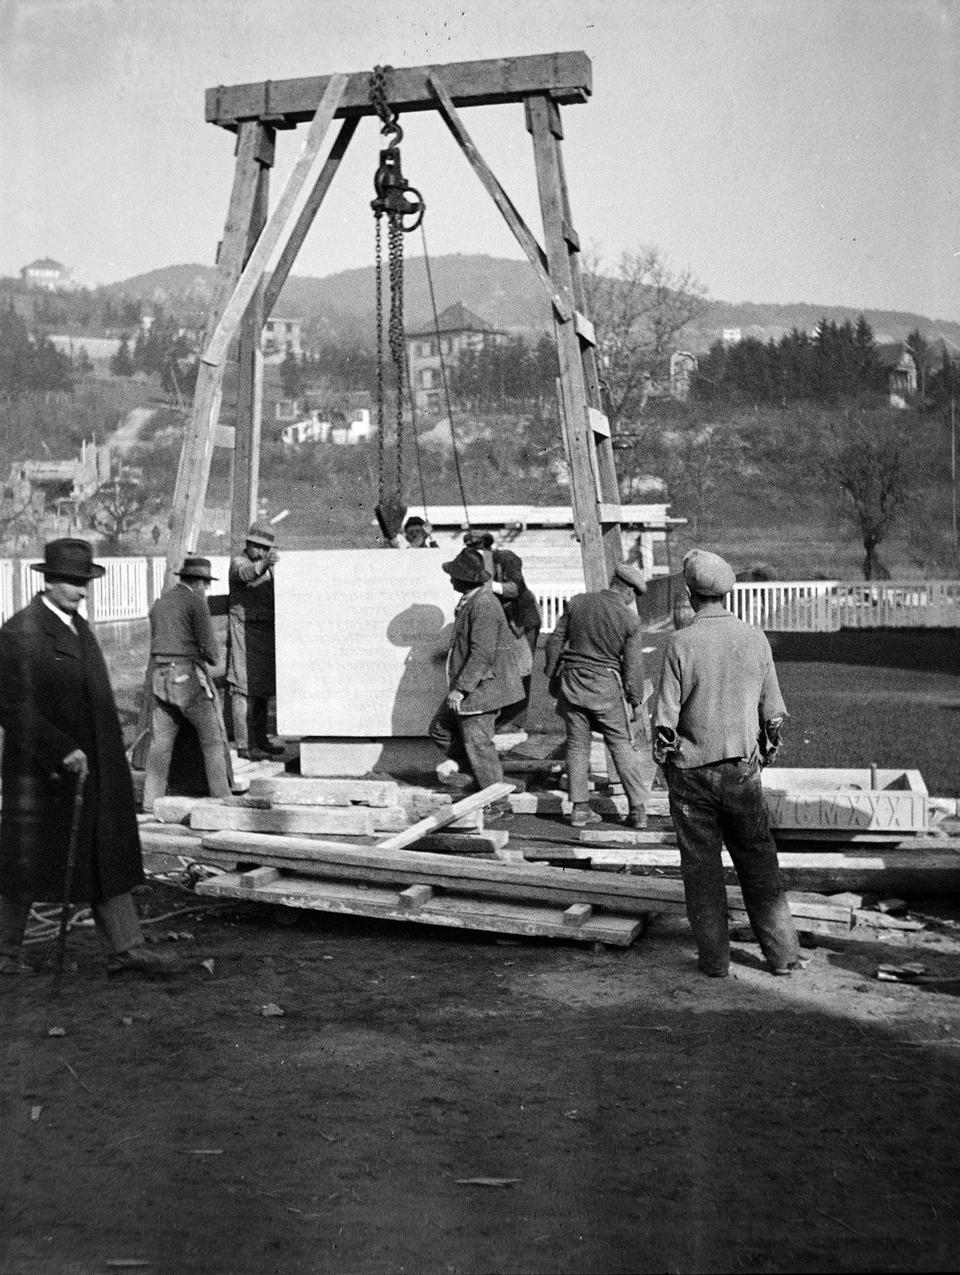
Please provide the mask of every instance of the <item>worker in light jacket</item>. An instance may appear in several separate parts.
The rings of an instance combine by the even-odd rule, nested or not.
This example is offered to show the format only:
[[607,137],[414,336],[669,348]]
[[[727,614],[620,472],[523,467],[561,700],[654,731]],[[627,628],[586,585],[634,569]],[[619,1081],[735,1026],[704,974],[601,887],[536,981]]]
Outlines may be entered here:
[[691,624],[671,636],[665,649],[661,678],[653,713],[654,759],[661,766],[668,785],[670,810],[677,835],[688,915],[697,945],[699,969],[709,976],[726,977],[730,960],[726,891],[721,856],[724,844],[733,859],[751,926],[772,974],[788,974],[801,966],[797,936],[780,880],[777,855],[761,788],[761,767],[773,760],[779,745],[780,727],[786,714],[768,640],[761,630],[743,623],[724,607],[723,598],[736,586],[731,565],[717,555],[697,548],[686,555],[682,569],[695,616]]
[[460,594],[447,663],[449,692],[432,720],[429,735],[445,755],[437,770],[438,779],[452,787],[470,787],[471,777],[478,790],[503,781],[503,770],[492,739],[499,710],[522,699],[523,689],[516,654],[516,641],[498,598],[491,592],[489,575],[479,554],[465,547],[452,562],[442,564],[455,590]]

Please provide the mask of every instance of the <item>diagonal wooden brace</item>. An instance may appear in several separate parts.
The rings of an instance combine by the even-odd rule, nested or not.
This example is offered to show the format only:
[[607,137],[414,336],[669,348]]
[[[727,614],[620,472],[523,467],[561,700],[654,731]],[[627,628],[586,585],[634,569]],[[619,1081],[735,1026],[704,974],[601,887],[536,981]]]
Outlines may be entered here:
[[439,105],[441,114],[467,159],[503,216],[508,226],[523,249],[561,322],[568,322],[572,316],[571,307],[555,286],[548,271],[546,255],[498,180],[477,149],[467,131],[441,76],[435,71],[431,71],[428,78]]

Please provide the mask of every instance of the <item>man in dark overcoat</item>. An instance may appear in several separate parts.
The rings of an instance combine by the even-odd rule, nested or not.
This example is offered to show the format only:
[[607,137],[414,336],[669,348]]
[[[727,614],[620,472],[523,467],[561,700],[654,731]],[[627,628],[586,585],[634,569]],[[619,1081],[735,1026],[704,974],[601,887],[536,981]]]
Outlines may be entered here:
[[516,642],[500,603],[490,589],[489,576],[479,555],[469,548],[461,551],[453,561],[443,564],[453,587],[461,596],[455,611],[455,622],[447,664],[449,692],[431,722],[429,734],[446,757],[437,768],[438,779],[451,786],[466,787],[470,785],[469,771],[478,789],[503,781],[503,770],[493,742],[496,714],[503,708],[522,699],[523,689],[516,657]]
[[45,589],[0,628],[0,725],[4,730],[0,832],[0,974],[29,974],[35,971],[20,957],[23,935],[33,901],[62,902],[76,787],[82,772],[86,774],[70,902],[91,905],[107,958],[107,971],[170,972],[177,963],[146,948],[130,891],[144,879],[132,784],[114,697],[101,651],[79,608],[91,580],[105,573],[93,560],[88,542],[66,538],[46,545],[44,561],[32,566],[45,577]]

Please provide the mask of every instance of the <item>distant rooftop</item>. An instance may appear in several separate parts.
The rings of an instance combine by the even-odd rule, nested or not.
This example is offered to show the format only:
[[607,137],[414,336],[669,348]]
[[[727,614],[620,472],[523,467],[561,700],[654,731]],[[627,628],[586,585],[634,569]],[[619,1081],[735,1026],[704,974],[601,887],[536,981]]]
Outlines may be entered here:
[[446,308],[438,317],[437,324],[429,323],[406,333],[408,337],[426,337],[435,335],[438,329],[442,333],[470,331],[489,332],[498,332],[498,329],[466,308],[460,301]]

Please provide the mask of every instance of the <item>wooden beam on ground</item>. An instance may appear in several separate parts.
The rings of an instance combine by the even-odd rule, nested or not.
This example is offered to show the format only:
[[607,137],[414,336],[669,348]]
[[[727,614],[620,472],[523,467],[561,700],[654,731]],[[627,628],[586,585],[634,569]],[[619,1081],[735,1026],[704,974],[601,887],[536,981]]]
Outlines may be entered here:
[[556,288],[549,274],[546,255],[506,192],[472,141],[440,74],[434,70],[428,78],[437,99],[444,120],[474,171],[489,194],[526,255],[545,293],[562,322],[571,319],[571,308],[569,303]]
[[[360,836],[373,836],[377,822],[383,830],[407,825],[403,808],[331,807],[275,806],[265,810],[224,804],[211,800],[199,802],[190,815],[191,827],[202,831],[231,830],[280,835],[342,834]],[[399,813],[386,819],[386,810],[395,810]]]
[[206,897],[252,899],[263,903],[369,917],[533,937],[551,937],[627,947],[643,929],[645,918],[593,914],[578,925],[570,925],[560,907],[542,904],[524,905],[508,901],[445,895],[417,885],[401,891],[346,883],[281,877],[253,890],[244,885],[244,876],[229,874],[198,883],[197,893]]
[[286,232],[296,204],[303,189],[314,175],[320,149],[343,95],[348,77],[344,75],[332,75],[329,79],[309,129],[303,149],[290,175],[276,208],[263,231],[219,320],[216,329],[202,355],[203,364],[216,366],[222,363],[241,318],[262,278],[270,258]]
[[377,849],[395,851],[404,848],[419,840],[423,835],[436,831],[505,797],[514,790],[514,785],[505,783],[491,785],[479,792],[471,795],[418,822],[402,832],[379,843]]
[[249,797],[268,801],[272,804],[293,805],[330,805],[341,806],[356,804],[371,806],[394,806],[400,804],[400,785],[394,781],[317,778],[289,775],[272,778],[252,779],[248,792]]
[[[592,67],[586,53],[577,51],[393,69],[387,72],[387,95],[390,106],[400,112],[436,109],[436,100],[430,88],[430,73],[442,74],[457,107],[519,103],[530,93],[549,92],[556,101],[566,104],[585,103],[592,90]],[[207,122],[234,130],[245,121],[264,117],[275,123],[278,119],[291,126],[312,119],[332,77],[312,77],[300,79],[259,82],[211,88],[206,91],[205,114]],[[337,109],[337,117],[360,117],[377,113],[370,100],[370,70],[349,75],[343,98]]]
[[264,320],[270,317],[299,252],[331,184],[359,122],[359,117],[352,117],[344,121],[296,223],[282,251],[265,289],[263,311]]

